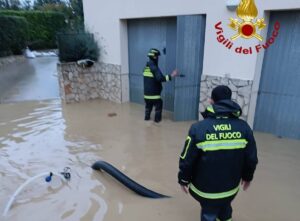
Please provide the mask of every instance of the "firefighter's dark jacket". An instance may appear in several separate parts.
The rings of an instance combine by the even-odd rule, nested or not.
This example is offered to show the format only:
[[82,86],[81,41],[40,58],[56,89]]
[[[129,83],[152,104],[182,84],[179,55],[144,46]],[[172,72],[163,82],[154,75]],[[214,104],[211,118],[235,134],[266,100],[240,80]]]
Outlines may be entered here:
[[160,95],[162,90],[162,82],[171,81],[171,77],[170,75],[166,75],[164,76],[158,66],[156,61],[150,59],[147,63],[143,73],[144,77],[144,98],[147,99],[160,99]]
[[182,185],[189,185],[190,190],[199,197],[211,199],[217,199],[229,197],[234,195],[238,192],[241,179],[245,181],[251,181],[258,162],[257,155],[256,145],[252,130],[247,123],[239,118],[242,112],[240,106],[231,100],[222,100],[208,107],[203,114],[204,120],[196,123],[191,126],[184,148],[180,156],[178,182]]

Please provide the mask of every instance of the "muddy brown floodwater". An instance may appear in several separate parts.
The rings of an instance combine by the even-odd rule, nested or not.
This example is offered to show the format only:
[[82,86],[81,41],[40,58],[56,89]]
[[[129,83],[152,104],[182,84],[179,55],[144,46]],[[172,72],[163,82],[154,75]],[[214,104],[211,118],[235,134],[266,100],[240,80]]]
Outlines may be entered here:
[[[0,104],[0,208],[1,214],[10,197],[19,186],[29,178],[40,173],[49,171],[60,172],[67,166],[71,168],[72,177],[70,182],[65,186],[59,179],[55,178],[48,184],[40,178],[27,187],[17,198],[6,218],[0,216],[0,220],[11,221],[86,221],[117,220],[131,221],[140,220],[146,221],[161,220],[168,221],[199,220],[200,208],[196,202],[189,196],[182,193],[177,183],[178,158],[189,127],[192,122],[176,122],[166,119],[158,125],[143,121],[143,107],[135,104],[115,104],[105,101],[97,101],[78,104],[63,105],[58,99],[39,102],[22,102],[14,104]],[[300,220],[298,213],[300,206],[300,141],[280,139],[268,134],[256,133],[260,161],[254,181],[250,189],[246,192],[240,192],[234,203],[234,221],[293,221]],[[108,175],[93,171],[89,166],[97,160],[104,160],[112,164],[136,181],[155,191],[172,196],[172,198],[154,200],[138,196],[120,184]],[[115,113],[114,117],[109,117],[108,113]]]

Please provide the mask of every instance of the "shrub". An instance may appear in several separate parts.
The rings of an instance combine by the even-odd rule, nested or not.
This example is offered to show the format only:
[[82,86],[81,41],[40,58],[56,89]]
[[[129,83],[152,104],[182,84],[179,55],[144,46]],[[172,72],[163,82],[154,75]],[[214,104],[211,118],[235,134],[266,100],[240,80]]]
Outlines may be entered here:
[[28,24],[25,18],[13,16],[0,16],[0,56],[5,56],[13,54],[22,54],[22,49],[26,48],[26,43],[28,35]]
[[58,34],[58,42],[59,56],[59,60],[62,62],[72,62],[77,61],[83,59],[92,59],[90,60],[98,61],[98,59],[100,54],[100,50],[97,42],[94,38],[93,34],[83,31],[78,31],[80,32],[72,33],[62,33]]
[[56,39],[56,34],[62,30],[66,28],[65,18],[63,14],[58,12],[51,12],[45,11],[47,12],[37,11],[21,11],[5,10],[0,11],[0,15],[5,15],[18,16],[26,18],[28,25],[29,31],[28,36],[29,40],[28,45],[32,50],[41,49],[46,49],[57,48]]

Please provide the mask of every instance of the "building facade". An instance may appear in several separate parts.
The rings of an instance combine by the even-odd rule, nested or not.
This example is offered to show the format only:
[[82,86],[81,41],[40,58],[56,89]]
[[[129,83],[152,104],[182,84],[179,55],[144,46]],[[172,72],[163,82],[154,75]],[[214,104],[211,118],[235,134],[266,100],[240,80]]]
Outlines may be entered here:
[[[149,48],[158,48],[162,53],[159,64],[164,73],[169,73],[176,67],[182,75],[171,83],[165,85],[163,95],[165,103],[165,109],[173,112],[174,120],[193,120],[201,118],[199,113],[204,110],[212,89],[215,85],[222,84],[228,85],[233,90],[233,98],[241,105],[243,112],[243,117],[257,130],[294,138],[300,138],[300,118],[297,114],[300,110],[300,47],[298,43],[300,36],[300,0],[258,0],[254,1],[259,13],[251,18],[252,25],[240,26],[246,22],[236,14],[236,7],[241,1],[233,0],[154,0],[150,1],[140,0],[113,0],[109,1],[89,0],[84,0],[85,25],[98,39],[101,46],[101,62],[109,64],[116,73],[108,73],[112,75],[117,75],[120,80],[120,102],[134,102],[143,104],[143,91],[142,72],[147,59],[146,55]],[[239,19],[235,29],[229,27],[230,18]],[[249,39],[243,38],[237,34],[240,27],[245,35],[253,33]],[[255,23],[264,17],[265,27],[260,23]],[[232,35],[238,39],[232,40]]]

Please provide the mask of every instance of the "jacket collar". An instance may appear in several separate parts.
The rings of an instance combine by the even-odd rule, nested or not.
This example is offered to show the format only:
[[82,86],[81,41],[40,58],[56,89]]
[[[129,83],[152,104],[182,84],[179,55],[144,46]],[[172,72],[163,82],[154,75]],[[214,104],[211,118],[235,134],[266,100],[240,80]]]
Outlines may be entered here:
[[242,111],[240,106],[235,102],[231,100],[222,100],[217,102],[212,105],[208,106],[205,111],[201,113],[204,119],[205,118],[210,117],[214,118],[221,117],[225,117],[238,118],[242,115]]

